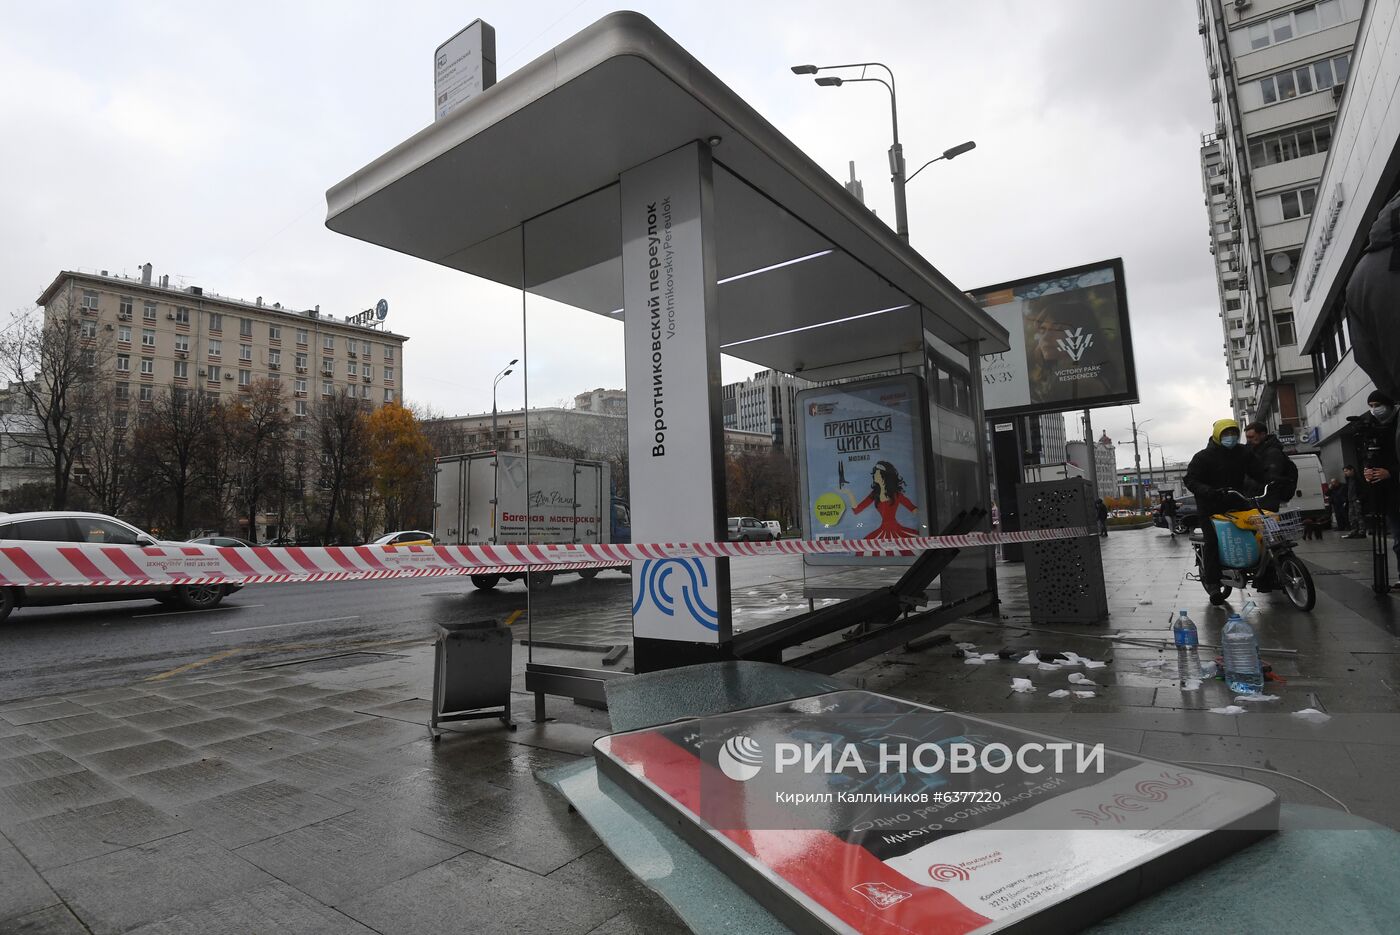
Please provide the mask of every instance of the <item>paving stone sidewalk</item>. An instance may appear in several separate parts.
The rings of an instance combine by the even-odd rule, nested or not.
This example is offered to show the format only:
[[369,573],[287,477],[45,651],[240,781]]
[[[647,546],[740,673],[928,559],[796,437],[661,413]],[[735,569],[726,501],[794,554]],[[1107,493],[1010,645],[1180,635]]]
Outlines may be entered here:
[[[418,643],[297,663],[19,701],[0,706],[0,933],[318,933],[531,932],[609,935],[684,931],[668,907],[628,873],[534,772],[589,754],[591,741],[608,729],[607,713],[551,698],[548,724],[531,724],[532,698],[517,692],[514,734],[489,721],[460,723],[437,745],[427,735],[432,647]],[[1225,614],[1208,606],[1190,571],[1190,544],[1155,530],[1116,532],[1104,544],[1113,619],[1105,626],[1037,627],[1031,624],[1021,566],[1002,565],[1003,620],[957,622],[946,634],[988,648],[1072,650],[1113,664],[1087,673],[1102,685],[1092,700],[1050,699],[1065,673],[1032,671],[1036,694],[1011,693],[1010,676],[1028,674],[1013,662],[967,667],[946,644],[871,660],[841,675],[853,684],[1162,758],[1236,764],[1307,779],[1374,820],[1400,825],[1393,778],[1400,766],[1400,643],[1384,624],[1392,599],[1322,592],[1316,612],[1303,615],[1266,596],[1256,622],[1264,645],[1297,650],[1272,660],[1289,684],[1271,687],[1289,711],[1316,700],[1335,716],[1323,729],[1253,712],[1233,719],[1207,711],[1230,700],[1219,682],[1185,693],[1169,673],[1140,667],[1164,655],[1152,646],[1108,642],[1107,635],[1160,640],[1168,612],[1185,605],[1201,626],[1203,642],[1214,642]],[[1292,778],[1252,772],[1291,801],[1330,805],[1330,801]],[[517,689],[522,689],[523,649],[517,649]]]

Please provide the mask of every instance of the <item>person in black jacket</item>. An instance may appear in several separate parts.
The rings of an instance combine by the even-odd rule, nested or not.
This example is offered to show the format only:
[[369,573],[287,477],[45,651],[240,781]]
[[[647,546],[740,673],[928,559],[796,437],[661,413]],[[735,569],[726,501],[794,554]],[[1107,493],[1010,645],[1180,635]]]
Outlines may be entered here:
[[1219,546],[1211,519],[1213,514],[1248,508],[1227,490],[1245,491],[1252,481],[1261,485],[1267,481],[1259,462],[1241,443],[1239,426],[1235,419],[1222,419],[1214,423],[1211,437],[1206,446],[1192,457],[1183,483],[1196,497],[1203,533],[1201,583],[1214,603],[1221,603]]
[[1245,427],[1245,436],[1249,449],[1263,475],[1266,488],[1262,491],[1261,502],[1265,509],[1275,511],[1284,503],[1292,499],[1297,491],[1298,469],[1288,456],[1277,436],[1269,433],[1267,427],[1261,422],[1255,421]]
[[[1397,408],[1392,398],[1377,389],[1368,396],[1368,413],[1357,420],[1358,435],[1361,440],[1363,459],[1362,484],[1362,497],[1368,517],[1387,525],[1396,558],[1396,567],[1400,570],[1400,456],[1388,442],[1396,436]],[[1377,581],[1377,589],[1387,586],[1389,582]],[[1400,591],[1400,583],[1389,587],[1393,591]],[[1368,446],[1366,439],[1374,439],[1376,444]]]

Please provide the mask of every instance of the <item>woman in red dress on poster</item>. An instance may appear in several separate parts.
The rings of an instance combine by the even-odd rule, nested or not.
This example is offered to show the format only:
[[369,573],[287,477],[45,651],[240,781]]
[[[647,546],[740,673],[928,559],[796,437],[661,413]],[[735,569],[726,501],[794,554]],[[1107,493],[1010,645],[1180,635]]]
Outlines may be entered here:
[[880,460],[872,470],[872,485],[870,493],[858,505],[848,489],[842,486],[841,492],[847,499],[854,514],[859,514],[873,504],[881,519],[881,526],[862,538],[877,539],[915,537],[919,531],[902,525],[897,518],[900,505],[917,514],[918,508],[904,493],[904,481],[890,462]]

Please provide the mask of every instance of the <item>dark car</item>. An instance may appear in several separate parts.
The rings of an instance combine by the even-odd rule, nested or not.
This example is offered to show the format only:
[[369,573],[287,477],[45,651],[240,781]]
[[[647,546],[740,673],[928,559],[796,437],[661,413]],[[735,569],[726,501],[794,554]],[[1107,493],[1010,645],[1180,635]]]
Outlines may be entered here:
[[[1177,534],[1186,534],[1201,525],[1195,495],[1184,495],[1176,499],[1176,522],[1173,531]],[[1161,528],[1166,528],[1167,524],[1159,504],[1152,512],[1154,525]]]

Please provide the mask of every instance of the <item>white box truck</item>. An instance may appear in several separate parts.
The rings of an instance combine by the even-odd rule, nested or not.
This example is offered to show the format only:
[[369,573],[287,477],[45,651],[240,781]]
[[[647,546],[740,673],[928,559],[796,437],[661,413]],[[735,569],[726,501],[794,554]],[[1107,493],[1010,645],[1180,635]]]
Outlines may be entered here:
[[[609,466],[605,462],[530,456],[527,487],[526,455],[489,451],[441,457],[436,460],[434,535],[442,545],[489,545],[630,542],[630,518],[626,505],[612,496]],[[471,582],[480,589],[494,588],[500,581],[522,579],[522,574],[471,574]],[[548,586],[554,576],[545,570],[532,575],[533,586]],[[585,580],[597,576],[598,568],[578,572]],[[614,567],[630,572],[629,564]]]

